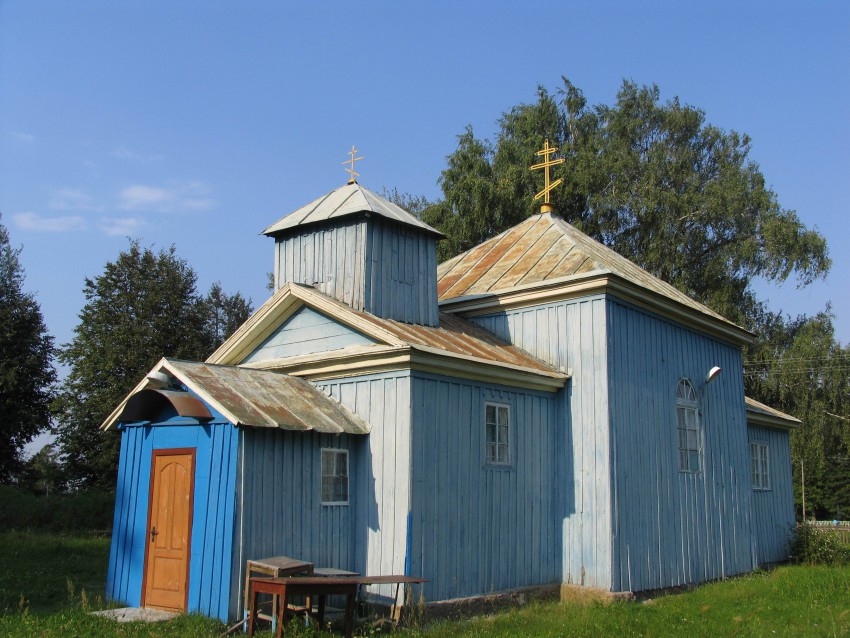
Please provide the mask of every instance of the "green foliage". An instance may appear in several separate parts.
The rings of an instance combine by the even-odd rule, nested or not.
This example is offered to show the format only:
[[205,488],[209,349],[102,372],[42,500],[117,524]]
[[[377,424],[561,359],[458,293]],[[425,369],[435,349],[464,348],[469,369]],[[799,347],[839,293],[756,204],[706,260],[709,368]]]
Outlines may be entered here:
[[830,266],[824,237],[802,225],[795,212],[782,208],[755,163],[749,159],[750,141],[747,136],[724,131],[705,122],[704,112],[673,99],[662,104],[658,87],[624,82],[613,105],[588,106],[580,90],[566,80],[555,98],[541,86],[534,103],[517,105],[502,115],[496,143],[477,139],[469,126],[458,138],[458,145],[440,179],[444,199],[423,211],[421,218],[450,237],[440,248],[440,259],[451,257],[516,224],[539,209],[532,196],[541,189],[540,176],[528,170],[546,139],[558,147],[566,162],[554,168],[553,179],[564,178],[564,185],[552,191],[553,205],[565,219],[650,272],[732,319],[740,320],[751,303],[750,283],[755,276],[779,282],[794,274],[803,285],[823,276]]
[[48,495],[40,495],[14,487],[0,486],[0,531],[13,530],[34,530],[58,532],[78,532],[100,531],[110,529],[113,521],[115,497],[114,492],[102,489],[92,489],[68,493],[55,493]]
[[78,592],[85,589],[90,597],[103,597],[110,542],[108,537],[83,536],[66,536],[41,532],[0,532],[0,613],[18,613],[25,609],[31,614],[54,612],[73,604],[69,599],[70,591]]
[[113,486],[117,469],[119,438],[115,432],[103,433],[98,428],[125,396],[163,356],[202,361],[251,310],[251,304],[238,294],[228,297],[216,283],[205,299],[196,291],[196,275],[188,263],[178,257],[174,247],[156,252],[132,240],[128,249],[106,265],[103,273],[94,279],[86,279],[84,290],[86,301],[72,341],[60,348],[59,359],[70,371],[54,404],[58,438],[64,455],[69,480],[76,485]]
[[238,292],[231,296],[224,293],[219,282],[215,282],[200,306],[205,322],[204,331],[207,341],[206,348],[210,353],[238,329],[248,318],[252,311],[251,301],[246,299]]
[[823,565],[832,566],[845,564],[850,557],[850,553],[836,532],[827,528],[820,528],[805,520],[797,526],[790,543],[790,558],[797,563],[811,565]]
[[55,443],[45,445],[25,463],[16,481],[16,487],[29,492],[47,496],[60,494],[66,491],[67,484],[60,451]]
[[745,383],[747,393],[761,401],[795,416],[802,421],[802,426],[792,434],[792,455],[795,462],[794,471],[795,493],[798,509],[802,515],[801,463],[805,468],[807,512],[828,519],[839,516],[838,511],[850,511],[850,348],[837,342],[834,335],[833,317],[828,310],[811,317],[802,316],[792,320],[767,312],[756,314],[751,328],[760,335],[759,341],[745,351]]
[[24,445],[50,425],[50,407],[56,375],[51,362],[54,350],[52,337],[48,335],[39,306],[32,294],[23,292],[24,272],[18,258],[21,249],[12,249],[7,229],[0,223],[0,483],[7,483],[21,471],[23,464],[21,453]]
[[[443,636],[597,636],[636,637],[757,635],[786,636],[846,635],[850,630],[847,602],[850,591],[850,571],[845,567],[789,566],[698,587],[685,593],[668,595],[644,602],[586,603],[536,603],[522,608],[458,622],[442,621],[391,633],[395,635],[439,638]],[[225,629],[221,623],[195,615],[181,616],[163,623],[120,623],[87,614],[86,610],[102,607],[109,542],[106,538],[66,537],[44,534],[0,533],[0,635],[48,638],[74,636],[111,637],[219,637]],[[332,636],[327,632],[316,632],[296,619],[287,626],[287,636]],[[366,636],[380,633],[368,622],[356,628],[355,635]],[[267,629],[259,634],[264,637],[272,635]]]

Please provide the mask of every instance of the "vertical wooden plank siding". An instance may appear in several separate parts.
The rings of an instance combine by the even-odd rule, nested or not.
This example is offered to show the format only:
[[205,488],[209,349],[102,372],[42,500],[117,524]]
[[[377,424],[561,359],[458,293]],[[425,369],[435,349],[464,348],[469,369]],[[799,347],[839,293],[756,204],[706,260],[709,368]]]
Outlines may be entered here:
[[762,564],[782,561],[788,559],[788,543],[795,524],[794,500],[792,480],[792,468],[790,450],[790,437],[787,431],[755,426],[748,426],[748,441],[766,443],[768,448],[770,490],[753,490],[753,528],[757,550],[758,563]]
[[[409,510],[410,380],[407,372],[319,382],[316,386],[373,425],[371,433],[364,436],[336,435],[257,428],[243,428],[238,475],[236,550],[233,557],[233,600],[238,605],[246,560],[278,555],[295,556],[321,566],[352,570],[364,574],[403,573],[406,556],[407,518]],[[349,505],[322,506],[320,452],[323,447],[349,450]]]
[[368,345],[376,342],[329,317],[305,306],[297,311],[279,327],[245,359],[245,363],[335,350],[355,345]]
[[[556,485],[556,422],[557,400],[553,394],[532,392],[423,373],[414,373],[412,385],[414,427],[412,461],[411,572],[432,580],[424,589],[427,600],[439,600],[560,581],[560,531],[554,516]],[[485,461],[484,404],[489,400],[510,405],[510,466],[487,465]]]
[[157,424],[126,426],[122,433],[122,450],[116,494],[116,504],[107,581],[107,597],[134,606],[140,606],[144,559],[148,540],[147,519],[152,451],[158,449],[191,447],[196,449],[193,520],[192,524],[188,610],[227,621],[230,594],[237,442],[237,429],[227,422],[215,422],[203,425],[189,424],[185,419],[178,423],[173,420]]
[[473,322],[544,360],[557,368],[572,371],[572,379],[560,396],[557,449],[552,476],[561,491],[553,511],[560,533],[559,555],[563,558],[562,582],[587,585],[608,589],[612,585],[611,562],[611,502],[608,411],[608,383],[605,298],[601,295],[480,317],[470,318]]
[[290,282],[310,285],[358,310],[364,310],[381,317],[405,322],[436,326],[439,321],[436,276],[436,243],[433,237],[404,225],[381,219],[364,217],[357,219],[346,218],[334,224],[308,227],[297,233],[276,239],[275,273],[275,288]]
[[365,247],[359,244],[365,243],[365,230],[366,220],[362,218],[346,218],[334,224],[307,227],[287,236],[275,238],[275,289],[279,288],[288,282],[292,282],[315,286],[320,291],[344,302],[359,310],[364,309],[363,286],[355,289],[353,281],[362,282],[365,271],[365,263],[361,256],[365,254]]
[[[609,357],[613,519],[613,591],[635,591],[674,586],[719,578],[753,569],[755,561],[751,516],[752,493],[740,350],[612,299],[608,305],[608,353]],[[701,472],[679,472],[676,402],[676,388],[681,377],[690,379],[699,397],[698,411],[702,440]],[[716,364],[724,370],[710,385],[703,384],[707,371]]]

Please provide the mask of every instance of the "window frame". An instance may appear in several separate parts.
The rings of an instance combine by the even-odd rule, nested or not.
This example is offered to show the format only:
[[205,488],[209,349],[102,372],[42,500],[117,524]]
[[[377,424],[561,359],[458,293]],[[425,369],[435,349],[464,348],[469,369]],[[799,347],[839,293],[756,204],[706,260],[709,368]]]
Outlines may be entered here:
[[754,491],[771,491],[770,472],[770,459],[769,446],[768,442],[759,440],[750,440],[751,456],[751,479]]
[[[483,413],[484,441],[483,449],[485,466],[492,468],[512,468],[511,441],[513,437],[511,431],[511,404],[499,401],[485,400]],[[495,421],[491,424],[488,420],[488,407],[495,407]],[[506,424],[499,423],[499,412],[503,408],[506,412]],[[507,441],[500,441],[500,432],[502,425],[506,428],[505,433]],[[495,460],[491,460],[489,452],[491,444],[495,446]],[[494,426],[495,440],[491,441],[489,436],[490,425]],[[506,457],[505,461],[499,460],[499,449],[505,450]]]
[[[703,468],[703,441],[699,410],[698,396],[692,382],[687,378],[683,377],[677,382],[675,407],[678,459],[677,464],[679,473],[696,474],[701,473]],[[696,468],[691,462],[696,458]]]
[[[350,505],[350,459],[349,450],[341,448],[334,448],[324,447],[320,449],[320,501],[322,506],[346,506]],[[345,501],[333,500],[325,500],[325,491],[324,489],[326,476],[333,479],[343,476],[345,477]],[[336,459],[340,454],[345,456],[345,463],[346,475],[336,475],[337,464]],[[325,474],[325,452],[333,454],[334,461],[332,467],[334,474]]]

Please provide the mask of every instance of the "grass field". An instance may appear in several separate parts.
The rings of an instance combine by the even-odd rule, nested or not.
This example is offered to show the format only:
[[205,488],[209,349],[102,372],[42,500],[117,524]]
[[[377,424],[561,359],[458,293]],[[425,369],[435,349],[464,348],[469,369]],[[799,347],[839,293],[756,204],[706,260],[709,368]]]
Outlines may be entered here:
[[[411,638],[440,638],[452,636],[617,636],[657,636],[662,638],[704,636],[850,636],[850,567],[814,567],[788,566],[704,586],[689,592],[661,597],[647,602],[602,604],[558,603],[537,604],[496,615],[457,622],[441,622],[396,633]],[[220,637],[225,627],[219,622],[196,616],[187,616],[163,623],[145,624],[137,623],[121,624],[86,614],[87,610],[105,607],[103,597],[109,541],[105,538],[10,532],[0,534],[0,636],[63,638],[71,636],[111,637],[206,638]],[[313,631],[293,625],[288,635],[313,636]],[[372,632],[365,627],[357,631],[362,636]]]

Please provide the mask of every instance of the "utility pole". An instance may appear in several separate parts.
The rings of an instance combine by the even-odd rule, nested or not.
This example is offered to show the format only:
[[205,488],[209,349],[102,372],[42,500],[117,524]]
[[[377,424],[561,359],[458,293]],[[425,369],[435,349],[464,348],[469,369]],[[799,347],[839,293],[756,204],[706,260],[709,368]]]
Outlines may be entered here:
[[802,494],[803,521],[805,524],[806,518],[806,508],[805,485],[805,480],[804,461],[805,460],[801,459],[801,472]]

